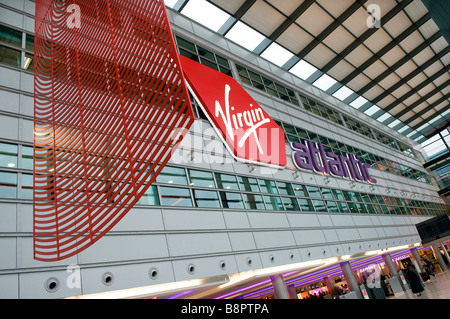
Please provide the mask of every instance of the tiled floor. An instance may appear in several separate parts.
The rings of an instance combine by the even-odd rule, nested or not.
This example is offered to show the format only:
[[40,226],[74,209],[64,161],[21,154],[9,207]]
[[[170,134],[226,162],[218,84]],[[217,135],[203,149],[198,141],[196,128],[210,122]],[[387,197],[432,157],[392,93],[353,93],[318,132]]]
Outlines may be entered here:
[[407,292],[398,295],[394,297],[390,297],[389,299],[450,299],[450,270],[444,272],[440,271],[435,273],[435,277],[431,276],[430,280],[425,282],[425,288],[421,296],[417,296],[409,290]]

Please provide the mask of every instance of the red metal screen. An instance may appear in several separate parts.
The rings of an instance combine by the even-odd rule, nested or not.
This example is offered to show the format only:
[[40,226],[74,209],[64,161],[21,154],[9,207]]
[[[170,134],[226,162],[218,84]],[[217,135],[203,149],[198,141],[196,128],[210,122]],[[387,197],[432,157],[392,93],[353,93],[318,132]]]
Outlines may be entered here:
[[55,261],[69,257],[85,249],[101,238],[126,214],[148,189],[164,166],[194,120],[193,113],[163,0],[36,0],[35,51],[34,178],[34,258],[43,261]]

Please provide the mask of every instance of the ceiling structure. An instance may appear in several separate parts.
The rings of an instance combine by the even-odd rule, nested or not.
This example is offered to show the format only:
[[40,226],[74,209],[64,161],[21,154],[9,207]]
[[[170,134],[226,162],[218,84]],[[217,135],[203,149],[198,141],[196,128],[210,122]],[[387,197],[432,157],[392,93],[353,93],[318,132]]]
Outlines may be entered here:
[[226,15],[224,21],[215,31],[227,37],[243,24],[257,34],[258,43],[250,50],[266,58],[270,52],[285,57],[276,64],[413,140],[420,144],[450,125],[450,77],[449,68],[450,56],[449,15],[445,0],[337,0],[176,0],[169,6],[183,14],[191,4],[213,5]]

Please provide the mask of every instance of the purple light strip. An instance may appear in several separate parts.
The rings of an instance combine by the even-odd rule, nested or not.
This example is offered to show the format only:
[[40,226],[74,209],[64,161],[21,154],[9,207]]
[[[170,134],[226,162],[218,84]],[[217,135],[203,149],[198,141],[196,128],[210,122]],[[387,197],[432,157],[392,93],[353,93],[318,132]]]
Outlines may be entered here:
[[167,298],[168,299],[176,299],[183,296],[195,291],[197,290],[191,290],[189,291],[182,292],[180,293]]
[[268,279],[270,280],[267,280],[254,284],[250,286],[245,287],[235,291],[231,292],[215,298],[213,299],[221,299],[232,295],[249,289],[253,288],[266,283],[270,282],[272,280]]
[[[308,283],[309,280],[311,283],[319,279],[331,274],[335,276],[342,275],[342,273],[338,262],[338,264],[298,277],[286,281],[287,284],[294,282],[294,286],[301,286]],[[368,265],[375,264],[384,263],[383,259],[382,254],[370,258],[361,260],[359,259],[348,261],[352,268],[358,269],[362,269]],[[267,280],[229,293],[215,298],[213,299],[219,299],[224,298],[237,293],[242,292],[267,283],[271,280]],[[273,291],[273,288],[270,286],[248,294],[243,296],[245,297],[243,298],[255,295],[259,293],[261,296],[261,292],[265,292],[264,295],[265,295]],[[410,249],[406,249],[406,250],[390,254],[391,257],[395,257],[410,251]],[[282,275],[285,277],[296,272],[296,271]]]

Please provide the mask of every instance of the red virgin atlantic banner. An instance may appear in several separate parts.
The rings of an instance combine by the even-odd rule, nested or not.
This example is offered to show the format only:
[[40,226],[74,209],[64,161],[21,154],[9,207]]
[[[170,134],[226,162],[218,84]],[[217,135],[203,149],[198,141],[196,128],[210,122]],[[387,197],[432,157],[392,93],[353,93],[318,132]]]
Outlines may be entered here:
[[245,90],[241,86],[234,78],[182,56],[180,56],[183,71],[191,91],[203,110],[233,156],[237,159],[245,162],[265,164],[271,166],[282,167],[286,165],[286,154],[284,132]]
[[34,259],[42,261],[54,261],[64,259],[79,253],[97,241],[116,225],[147,191],[167,162],[195,119],[164,4],[162,0],[36,0],[35,31],[35,96],[34,143]]

